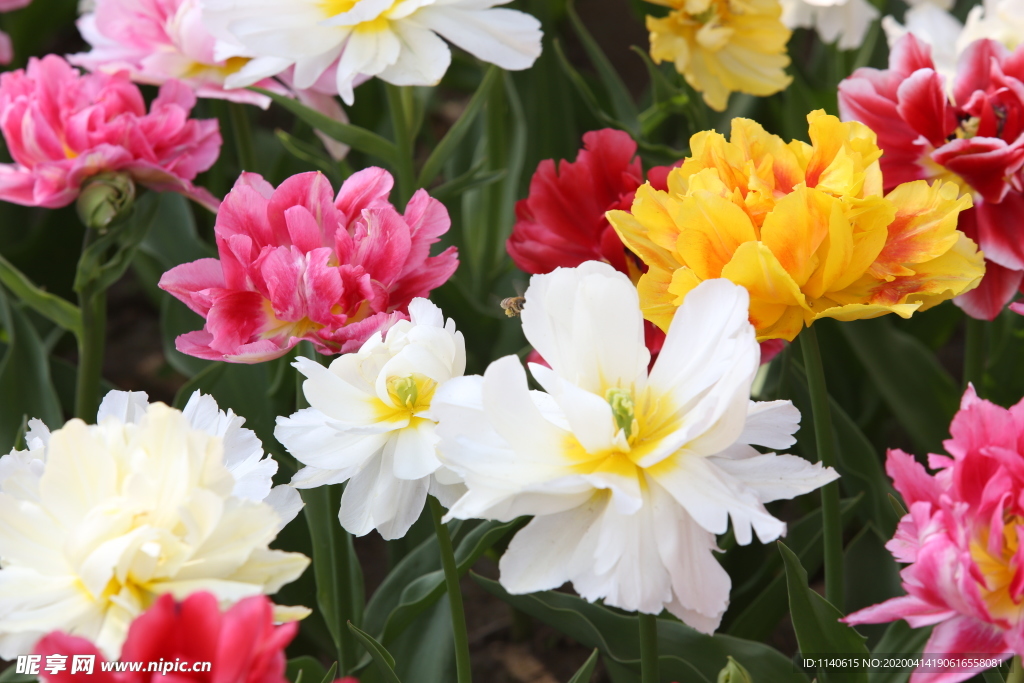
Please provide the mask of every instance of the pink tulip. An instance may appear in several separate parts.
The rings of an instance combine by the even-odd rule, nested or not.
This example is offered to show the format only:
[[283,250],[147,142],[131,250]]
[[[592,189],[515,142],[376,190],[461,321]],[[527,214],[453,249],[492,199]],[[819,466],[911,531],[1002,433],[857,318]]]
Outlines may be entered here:
[[[935,625],[924,652],[938,657],[983,654],[1004,659],[1024,652],[1024,514],[1024,400],[1007,410],[979,398],[970,386],[951,425],[952,438],[943,443],[950,456],[929,454],[929,466],[937,472],[930,474],[912,456],[896,449],[889,452],[886,469],[910,511],[900,522],[894,537],[886,546],[898,561],[909,565],[900,572],[907,594],[852,614],[844,620],[849,624],[878,623],[903,619],[914,628]],[[980,668],[966,667],[941,674],[918,672],[911,677],[911,683],[953,683],[971,678]]]
[[219,203],[213,195],[191,183],[197,174],[211,167],[219,155],[221,140],[217,121],[188,119],[196,101],[193,92],[174,80],[164,85],[147,114],[141,92],[124,74],[80,74],[59,56],[52,55],[30,60],[28,68],[0,75],[0,128],[15,163],[0,165],[0,199],[23,205],[56,208],[71,204],[88,178],[101,172],[118,171],[130,174],[135,181],[159,191],[178,191],[215,210]]
[[394,179],[385,169],[368,168],[349,177],[334,200],[330,183],[321,173],[304,173],[288,179],[276,190],[257,174],[243,174],[222,204],[215,228],[220,260],[209,258],[178,266],[164,274],[159,285],[206,319],[205,329],[177,337],[178,351],[205,359],[252,363],[280,357],[302,340],[310,340],[321,354],[336,354],[356,350],[371,336],[405,317],[411,299],[426,296],[453,274],[459,264],[454,246],[431,258],[428,250],[451,225],[445,206],[420,189],[412,198],[403,217],[388,200]]
[[[58,632],[51,633],[37,643],[34,654],[44,655],[65,655],[69,664],[65,670],[52,674],[42,671],[41,678],[48,683],[71,683],[78,678],[87,678],[95,683],[141,683],[190,680],[199,683],[285,683],[285,648],[299,630],[295,622],[274,626],[273,605],[267,597],[261,595],[241,600],[222,614],[216,599],[211,593],[201,592],[191,595],[178,604],[170,594],[161,595],[152,607],[133,621],[121,654],[121,662],[141,662],[143,671],[103,672],[102,665],[106,660],[93,643],[85,639]],[[148,662],[186,663],[210,662],[209,672],[147,672]],[[92,674],[70,673],[72,655],[92,655],[96,657]]]

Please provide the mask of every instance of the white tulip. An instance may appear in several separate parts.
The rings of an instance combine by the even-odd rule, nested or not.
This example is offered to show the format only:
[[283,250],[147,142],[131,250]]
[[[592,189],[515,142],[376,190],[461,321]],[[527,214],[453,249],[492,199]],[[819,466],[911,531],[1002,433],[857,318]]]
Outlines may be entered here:
[[527,514],[534,519],[514,537],[500,564],[502,586],[516,594],[552,589],[570,580],[582,598],[655,615],[665,608],[696,629],[714,632],[728,603],[730,579],[715,558],[715,535],[726,532],[730,518],[737,542],[747,544],[755,532],[764,543],[784,534],[785,524],[769,514],[762,503],[806,493],[836,479],[836,472],[794,456],[758,453],[750,444],[781,448],[792,444],[800,413],[788,402],[753,403],[748,394],[759,363],[759,349],[748,316],[747,290],[725,280],[709,280],[690,292],[676,314],[656,363],[650,372],[637,293],[627,277],[601,262],[532,277],[521,319],[526,337],[551,368],[533,364],[530,372],[546,392],[530,391],[522,364],[512,355],[492,363],[483,375],[455,379],[439,389],[433,402],[442,462],[464,478],[468,492],[452,506],[448,517],[508,520]]
[[437,440],[431,405],[435,392],[451,379],[463,375],[466,361],[464,339],[451,320],[445,321],[441,310],[426,299],[416,298],[409,305],[410,320],[397,322],[383,337],[378,333],[357,352],[340,356],[327,368],[302,357],[294,364],[307,379],[302,388],[311,407],[279,420],[275,436],[305,467],[291,480],[294,487],[305,488],[348,481],[341,502],[338,519],[346,530],[361,537],[376,528],[385,539],[402,538],[422,512],[428,491],[448,504],[464,491],[457,478],[442,468],[436,454]]
[[[302,505],[296,492],[288,486],[271,490],[270,479],[276,469],[251,431],[241,428],[242,418],[220,411],[213,399],[195,393],[184,414],[161,403],[149,404],[144,393],[112,392],[104,399],[95,426],[74,419],[52,433],[38,420],[31,421],[27,451],[15,451],[0,458],[0,600],[0,658],[29,653],[40,638],[54,629],[93,640],[108,658],[117,658],[131,622],[159,595],[169,593],[180,599],[196,591],[210,591],[226,606],[249,595],[272,594],[302,573],[310,561],[304,555],[268,549],[268,545]],[[291,620],[310,613],[306,608],[278,608],[277,617]]]
[[209,29],[224,40],[218,59],[241,56],[254,58],[239,72],[227,78],[228,87],[244,87],[294,67],[294,87],[305,90],[318,82],[331,82],[347,105],[354,102],[354,86],[374,76],[396,85],[436,85],[446,72],[452,57],[443,38],[484,61],[512,70],[529,69],[541,52],[540,22],[523,12],[494,7],[510,0],[202,0],[204,20]]

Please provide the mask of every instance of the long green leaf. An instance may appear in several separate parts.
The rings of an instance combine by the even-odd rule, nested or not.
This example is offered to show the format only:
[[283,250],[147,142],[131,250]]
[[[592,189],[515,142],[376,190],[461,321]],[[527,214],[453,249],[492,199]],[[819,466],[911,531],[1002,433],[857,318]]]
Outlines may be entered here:
[[399,159],[396,145],[378,134],[355,125],[335,120],[306,106],[292,98],[260,88],[253,87],[249,89],[271,98],[277,104],[291,112],[316,129],[334,139],[344,143],[357,150],[379,158],[393,165]]
[[12,264],[0,255],[0,282],[8,288],[14,296],[26,305],[64,329],[73,333],[77,336],[81,334],[82,328],[81,313],[77,306],[61,298],[39,288]]
[[[885,633],[873,650],[874,655],[904,655],[908,657],[920,655],[932,631],[931,627],[913,629],[905,621],[899,620],[889,625]],[[869,683],[906,683],[911,672],[907,670],[895,670],[889,669],[869,672]]]
[[[864,519],[873,523],[881,536],[887,541],[894,533],[897,520],[893,517],[888,497],[895,491],[884,471],[878,451],[856,423],[836,401],[830,398],[830,406],[839,472],[842,476],[840,484],[845,494],[851,496],[859,494],[864,495],[864,502],[860,509]],[[789,383],[792,399],[803,415],[810,415],[811,408],[804,368],[795,361],[788,365],[794,381]],[[808,425],[798,434],[801,444],[813,444],[813,426]]]
[[594,116],[601,122],[608,126],[618,129],[628,131],[630,126],[604,111],[592,90],[583,77],[576,69],[566,55],[559,41],[555,39],[553,43],[558,60],[563,70],[578,92]]
[[592,653],[580,668],[569,681],[568,683],[590,683],[594,671],[598,660],[599,651],[596,647]]
[[470,131],[488,98],[491,89],[499,79],[500,73],[499,67],[491,66],[488,70],[470,101],[458,119],[447,132],[431,153],[421,170],[418,181],[419,187],[428,187],[433,181],[441,170],[443,166],[452,156],[461,142]]
[[[639,681],[640,647],[635,617],[617,612],[602,606],[589,603],[576,596],[550,591],[524,595],[510,595],[498,583],[471,573],[472,578],[488,592],[549,625],[585,646],[598,648],[604,656],[610,672],[616,665],[621,677],[612,677],[616,680]],[[661,678],[667,681],[715,681],[731,655],[756,675],[758,683],[807,683],[807,678],[794,668],[790,660],[776,650],[766,645],[721,634],[711,636],[700,633],[679,622],[663,619],[658,624]]]
[[53,386],[47,354],[43,343],[30,320],[18,306],[9,302],[4,288],[0,286],[0,326],[6,333],[7,343],[0,363],[0,429],[0,453],[6,453],[11,449],[26,418],[39,418],[52,429],[60,426],[64,422],[59,398]]
[[305,504],[304,510],[313,546],[313,564],[317,588],[317,603],[338,651],[338,660],[343,673],[347,674],[357,665],[357,659],[351,633],[346,623],[361,619],[363,606],[362,587],[362,577],[352,542],[352,536],[341,527],[337,520],[337,512],[340,503],[341,485],[334,485],[302,490],[302,497]]
[[948,436],[949,423],[959,404],[959,390],[952,377],[940,365],[932,352],[916,338],[899,330],[886,317],[877,319],[842,323],[839,327],[890,409],[913,440],[917,449],[923,452],[940,452],[942,441]]
[[610,99],[616,118],[628,126],[628,130],[635,136],[638,132],[638,122],[639,112],[630,92],[596,40],[592,37],[575,10],[574,3],[570,0],[567,4],[567,15],[589,58],[596,69],[599,77]]
[[370,654],[384,678],[389,683],[401,683],[397,675],[394,670],[395,666],[395,660],[387,650],[371,636],[357,627],[349,621],[348,628],[365,647]]
[[[801,653],[806,657],[833,654],[869,655],[863,638],[852,628],[840,622],[842,612],[809,587],[807,575],[798,558],[782,541],[777,543],[785,565],[789,592],[790,612]],[[837,682],[866,683],[868,677],[866,671],[829,668],[818,670],[824,682]]]
[[[730,635],[762,642],[768,638],[788,610],[786,575],[780,557],[773,553],[765,560],[761,560],[758,571],[745,582],[733,588],[732,604],[744,606],[741,612],[733,618],[727,612],[728,625],[725,631]],[[823,538],[821,526],[821,513],[820,507],[789,527],[787,538],[797,554],[803,566],[815,573],[821,568],[823,561]],[[863,498],[859,497],[841,501],[840,513],[844,529],[853,520]]]

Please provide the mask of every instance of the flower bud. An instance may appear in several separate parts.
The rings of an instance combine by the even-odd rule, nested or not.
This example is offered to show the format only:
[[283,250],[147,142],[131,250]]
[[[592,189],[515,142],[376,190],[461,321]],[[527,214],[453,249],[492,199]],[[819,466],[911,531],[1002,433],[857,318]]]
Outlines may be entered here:
[[717,683],[753,683],[753,680],[748,671],[731,656],[729,656],[727,665],[718,675]]
[[130,214],[134,204],[136,191],[134,182],[129,175],[120,173],[101,173],[87,180],[78,198],[76,207],[81,220],[86,227],[105,233],[108,227],[117,220]]

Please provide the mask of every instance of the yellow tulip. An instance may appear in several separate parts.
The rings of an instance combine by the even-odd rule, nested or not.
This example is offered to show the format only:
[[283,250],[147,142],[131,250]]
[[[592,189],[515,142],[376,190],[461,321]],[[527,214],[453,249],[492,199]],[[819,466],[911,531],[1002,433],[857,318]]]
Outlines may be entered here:
[[784,72],[790,61],[785,49],[791,33],[781,21],[782,8],[779,0],[649,0],[655,3],[670,7],[670,13],[664,18],[647,17],[647,27],[650,33],[651,57],[656,62],[670,61],[693,88],[702,93],[708,106],[718,111],[724,111],[730,92],[737,91],[765,97],[784,90],[793,79]]
[[808,115],[811,144],[795,141],[787,144],[748,119],[733,119],[730,140],[713,131],[699,133],[691,139],[692,157],[668,175],[668,192],[655,190],[648,183],[638,190],[630,212],[610,211],[607,217],[625,244],[649,266],[637,285],[645,317],[665,330],[688,292],[707,279],[726,278],[745,287],[751,295],[750,318],[761,341],[779,338],[792,341],[804,326],[825,317],[847,320],[870,318],[893,312],[905,318],[976,287],[984,273],[984,259],[974,243],[956,228],[958,215],[973,204],[955,183],[941,180],[904,183],[884,196],[875,133],[858,122],[843,122],[818,110]]

